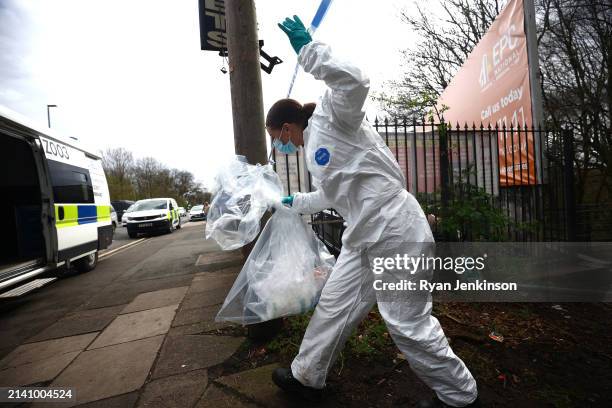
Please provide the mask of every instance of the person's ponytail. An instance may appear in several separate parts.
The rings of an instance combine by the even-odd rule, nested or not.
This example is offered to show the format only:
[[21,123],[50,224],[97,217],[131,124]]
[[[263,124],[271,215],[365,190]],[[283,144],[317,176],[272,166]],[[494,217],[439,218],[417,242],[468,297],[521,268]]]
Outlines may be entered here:
[[316,107],[316,103],[307,103],[303,105],[301,110],[303,115],[303,127],[306,128],[308,124],[308,121],[312,115]]

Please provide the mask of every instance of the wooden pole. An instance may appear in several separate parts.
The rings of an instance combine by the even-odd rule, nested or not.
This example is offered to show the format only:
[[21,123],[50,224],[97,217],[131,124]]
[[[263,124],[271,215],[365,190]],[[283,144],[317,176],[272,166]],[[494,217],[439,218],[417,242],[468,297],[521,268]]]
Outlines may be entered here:
[[236,154],[244,155],[251,164],[267,164],[267,155],[260,64],[260,59],[255,5],[253,0],[225,0],[225,8],[230,81],[232,107],[235,150]]
[[[250,164],[267,164],[266,136],[263,105],[259,47],[255,6],[253,0],[225,0],[226,25],[233,121],[235,148],[236,154],[244,155]],[[248,336],[254,341],[261,341],[274,337],[282,327],[282,318],[248,326]],[[242,247],[242,253],[245,258],[249,255],[256,241]],[[263,217],[262,226],[267,221],[267,217]]]

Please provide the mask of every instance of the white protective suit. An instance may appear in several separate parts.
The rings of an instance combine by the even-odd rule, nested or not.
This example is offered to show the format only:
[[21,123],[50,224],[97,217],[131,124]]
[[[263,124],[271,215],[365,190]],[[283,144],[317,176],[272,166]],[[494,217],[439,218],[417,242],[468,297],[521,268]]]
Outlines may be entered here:
[[378,301],[379,310],[395,343],[405,356],[414,372],[437,393],[440,400],[452,406],[465,406],[477,398],[476,383],[466,366],[452,351],[437,319],[431,316],[431,296],[425,300],[382,301],[380,292],[371,293],[373,271],[362,259],[362,249],[377,250],[379,254],[395,255],[387,243],[401,241],[433,243],[433,237],[425,216],[418,202],[405,188],[405,178],[394,156],[373,127],[365,120],[363,107],[369,90],[369,79],[357,68],[333,57],[329,46],[315,40],[303,47],[298,57],[299,62],[306,72],[325,82],[328,88],[313,113],[304,132],[306,164],[313,177],[313,183],[317,190],[311,193],[296,193],[292,207],[306,215],[332,207],[345,219],[347,226],[342,239],[343,247],[332,273],[324,288],[306,332],[299,351],[291,366],[294,377],[307,386],[323,389],[328,371],[352,331]]

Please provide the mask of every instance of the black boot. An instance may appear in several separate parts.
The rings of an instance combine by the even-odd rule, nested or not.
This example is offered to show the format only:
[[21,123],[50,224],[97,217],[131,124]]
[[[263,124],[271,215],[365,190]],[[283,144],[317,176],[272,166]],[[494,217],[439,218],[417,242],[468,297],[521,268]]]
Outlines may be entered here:
[[321,400],[322,396],[322,390],[306,386],[302,384],[296,379],[292,375],[291,369],[283,368],[276,368],[272,375],[273,382],[280,388],[286,392],[300,397],[308,401],[317,402]]
[[[451,406],[444,403],[436,397],[433,398],[419,401],[416,406],[416,408],[451,408]],[[473,402],[463,407],[466,408],[481,408],[479,397],[477,397]]]

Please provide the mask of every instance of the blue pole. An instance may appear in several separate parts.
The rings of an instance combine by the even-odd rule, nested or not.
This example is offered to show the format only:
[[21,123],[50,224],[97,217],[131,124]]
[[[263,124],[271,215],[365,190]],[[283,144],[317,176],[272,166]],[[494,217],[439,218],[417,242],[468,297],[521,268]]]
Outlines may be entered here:
[[322,0],[313,19],[311,23],[311,31],[313,32],[317,29],[324,18],[332,2],[332,0]]
[[[313,18],[309,29],[308,30],[311,35],[316,31],[320,25],[326,14],[333,0],[322,0]],[[297,75],[299,71],[299,66],[296,62],[296,65],[294,71],[290,84],[287,96],[288,99],[291,94]]]

